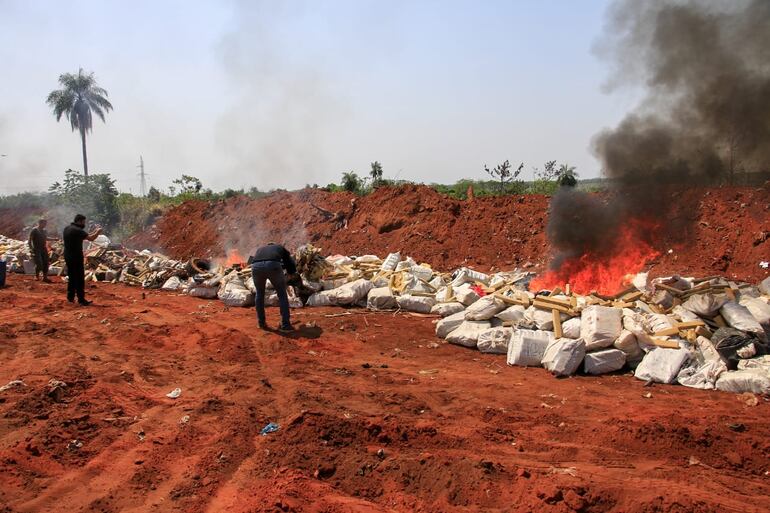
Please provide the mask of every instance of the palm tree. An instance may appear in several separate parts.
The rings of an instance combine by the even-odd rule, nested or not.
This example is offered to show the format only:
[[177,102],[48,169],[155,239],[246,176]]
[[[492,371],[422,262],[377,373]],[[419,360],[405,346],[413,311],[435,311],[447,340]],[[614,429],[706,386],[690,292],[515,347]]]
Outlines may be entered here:
[[575,167],[567,164],[562,164],[556,174],[557,179],[557,183],[561,186],[568,187],[575,187],[577,184],[577,178],[578,174]]
[[84,175],[88,178],[88,169],[86,145],[86,134],[92,130],[92,111],[104,122],[105,118],[105,112],[112,110],[112,104],[107,100],[108,92],[97,85],[94,73],[85,73],[81,67],[77,74],[67,73],[60,75],[58,82],[64,87],[62,89],[53,91],[48,95],[47,102],[52,109],[57,121],[61,119],[62,115],[66,115],[71,125],[72,131],[79,130],[81,138],[84,169]]

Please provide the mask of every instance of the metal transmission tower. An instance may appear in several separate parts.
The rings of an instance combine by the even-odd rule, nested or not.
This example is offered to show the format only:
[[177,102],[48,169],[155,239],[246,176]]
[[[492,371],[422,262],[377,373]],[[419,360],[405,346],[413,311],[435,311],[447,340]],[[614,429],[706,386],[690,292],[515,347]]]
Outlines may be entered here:
[[140,178],[140,193],[141,197],[145,197],[147,193],[146,186],[146,175],[144,169],[144,165],[143,158],[140,154],[140,163],[137,167],[141,169],[139,174]]

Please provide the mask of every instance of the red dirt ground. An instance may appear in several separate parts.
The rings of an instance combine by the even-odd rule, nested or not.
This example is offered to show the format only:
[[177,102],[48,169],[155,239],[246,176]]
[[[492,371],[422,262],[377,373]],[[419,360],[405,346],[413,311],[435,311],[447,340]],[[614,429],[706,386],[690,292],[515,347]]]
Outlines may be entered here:
[[[763,399],[751,407],[743,396],[671,386],[647,386],[628,375],[554,379],[545,370],[505,367],[504,358],[448,345],[434,337],[431,318],[326,308],[293,311],[300,332],[290,337],[256,330],[252,309],[225,309],[221,303],[103,283],[88,289],[97,306],[82,308],[65,303],[62,283],[47,286],[13,274],[8,288],[0,290],[4,311],[0,321],[0,382],[23,378],[27,386],[0,392],[0,512],[9,513],[41,511],[328,512],[495,512],[604,512],[747,512],[770,510],[770,403]],[[46,385],[52,377],[68,384],[58,399],[46,394]],[[280,430],[263,437],[258,432],[268,422],[280,423]],[[175,401],[164,395],[177,386],[183,391]],[[277,324],[277,309],[270,308],[267,322]],[[66,448],[75,439],[83,446]]]
[[[240,197],[218,202],[188,202],[171,210],[152,228],[128,241],[133,247],[158,249],[176,258],[220,256],[235,246],[244,255],[251,253],[257,245],[270,240],[282,242],[291,247],[310,241],[330,253],[358,254],[373,253],[383,257],[390,251],[401,251],[444,271],[465,265],[482,270],[522,267],[537,271],[546,268],[550,252],[545,234],[549,197],[536,195],[476,198],[472,201],[460,201],[449,198],[428,187],[409,185],[396,188],[382,188],[365,197],[310,189],[289,193],[278,193],[256,200]],[[759,267],[759,261],[770,260],[770,184],[762,188],[720,188],[694,189],[671,196],[673,207],[668,219],[669,225],[682,227],[675,237],[667,236],[657,243],[660,258],[648,265],[654,275],[672,273],[701,276],[717,274],[753,282],[768,276],[768,271]],[[328,218],[310,204],[347,216],[347,228]]]

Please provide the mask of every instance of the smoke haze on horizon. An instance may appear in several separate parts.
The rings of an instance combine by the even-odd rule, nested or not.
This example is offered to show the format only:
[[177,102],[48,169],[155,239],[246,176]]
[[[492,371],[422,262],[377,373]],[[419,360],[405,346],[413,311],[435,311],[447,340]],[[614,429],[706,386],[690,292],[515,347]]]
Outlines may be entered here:
[[75,1],[67,11],[52,9],[52,1],[0,1],[0,55],[7,78],[0,85],[0,154],[1,194],[43,189],[63,176],[64,169],[82,167],[78,138],[64,121],[56,123],[44,101],[62,72],[93,71],[115,107],[104,124],[97,120],[89,140],[90,171],[111,173],[121,190],[138,192],[138,155],[145,157],[149,184],[165,190],[180,173],[195,175],[213,190],[256,186],[261,190],[338,182],[343,171],[354,170],[363,176],[374,159],[384,163],[386,177],[423,182],[450,182],[463,178],[484,178],[483,166],[507,159],[526,162],[525,178],[531,178],[532,168],[552,159],[576,165],[582,178],[599,176],[600,164],[591,151],[591,136],[603,127],[614,126],[639,98],[633,88],[608,96],[600,90],[607,71],[590,50],[604,23],[607,1],[586,2],[576,13],[570,2],[399,2],[387,4],[346,0],[323,6],[312,2],[257,2],[226,0],[199,5],[181,1],[96,4],[85,0]]

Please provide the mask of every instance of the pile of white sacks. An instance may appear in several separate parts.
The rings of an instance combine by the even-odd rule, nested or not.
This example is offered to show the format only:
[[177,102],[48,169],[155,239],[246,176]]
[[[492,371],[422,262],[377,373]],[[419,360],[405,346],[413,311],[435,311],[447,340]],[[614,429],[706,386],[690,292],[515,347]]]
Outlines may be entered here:
[[[611,300],[572,294],[540,295],[525,289],[533,273],[514,271],[488,275],[464,267],[450,274],[434,272],[431,267],[394,253],[383,260],[373,255],[350,257],[338,255],[326,258],[330,270],[319,281],[302,280],[306,288],[315,291],[305,303],[289,289],[291,308],[319,306],[355,306],[378,310],[398,310],[437,315],[436,335],[450,343],[489,353],[506,355],[509,366],[543,367],[559,377],[580,373],[595,375],[630,369],[639,380],[737,392],[770,393],[770,356],[762,356],[770,329],[770,277],[756,286],[720,279],[698,280],[675,277],[647,282],[646,278],[634,280],[636,292]],[[162,287],[202,298],[219,299],[229,306],[253,306],[256,291],[248,269],[197,276],[186,281],[171,277]],[[744,343],[730,359],[724,357],[722,326],[734,329],[733,336],[753,337],[756,343]],[[556,311],[542,301],[571,301],[574,306]],[[278,305],[278,298],[268,281],[266,305]]]
[[[436,324],[436,334],[450,343],[477,349],[482,352],[505,354],[509,365],[543,367],[557,376],[568,376],[579,372],[596,375],[630,368],[638,379],[659,383],[680,384],[688,387],[736,392],[770,393],[770,356],[762,356],[770,329],[770,277],[755,287],[744,283],[725,293],[690,294],[685,301],[672,301],[665,307],[655,301],[669,302],[672,298],[661,295],[656,283],[675,282],[682,294],[694,287],[691,279],[655,280],[639,290],[645,294],[634,302],[618,307],[586,304],[586,297],[578,297],[574,317],[560,312],[561,337],[555,337],[553,312],[531,306],[511,305],[494,296],[485,296],[460,309],[446,309],[448,314]],[[725,357],[724,341],[726,334],[741,342],[731,361]],[[533,292],[525,292],[532,301],[537,297]],[[730,328],[718,329],[721,324]]]

